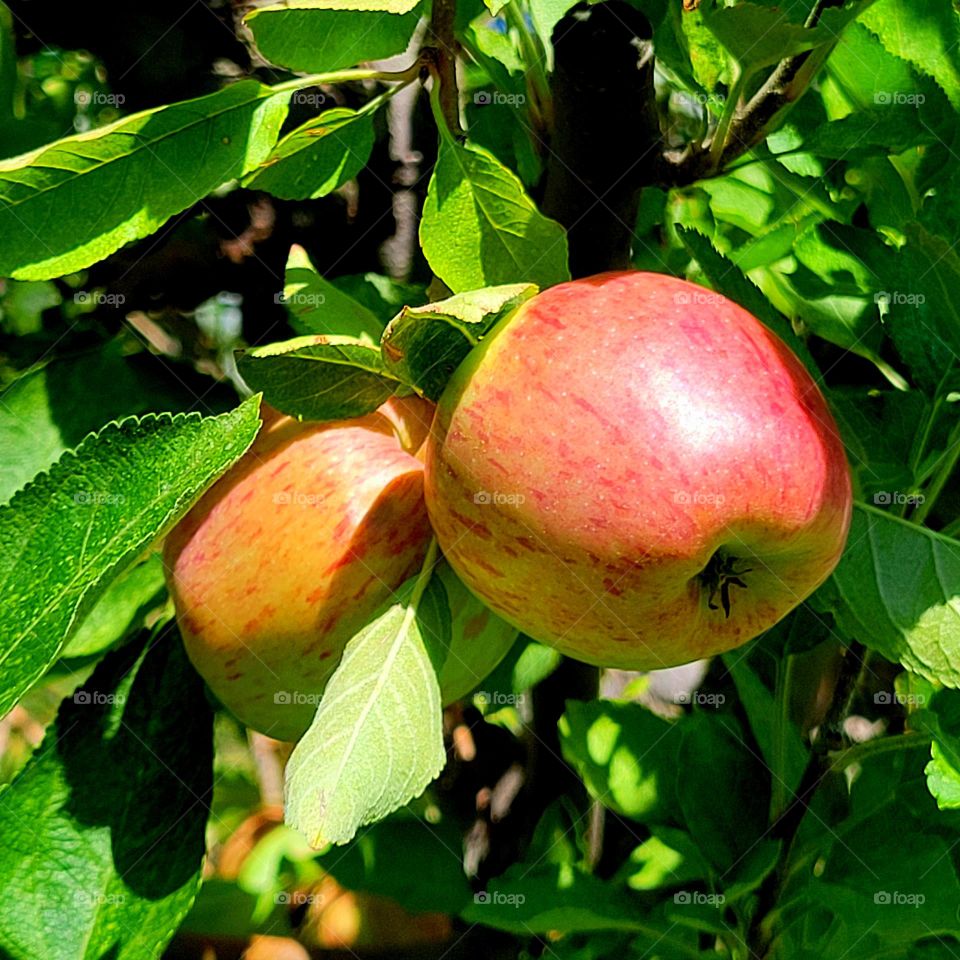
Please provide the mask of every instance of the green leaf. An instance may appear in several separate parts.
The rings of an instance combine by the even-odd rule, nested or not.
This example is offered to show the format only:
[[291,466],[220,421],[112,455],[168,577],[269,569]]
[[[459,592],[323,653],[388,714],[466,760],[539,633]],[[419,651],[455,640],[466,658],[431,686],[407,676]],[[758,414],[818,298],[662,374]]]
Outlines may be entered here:
[[381,351],[386,368],[401,381],[412,386],[432,400],[438,400],[453,372],[469,352],[492,327],[537,293],[537,288],[530,284],[515,284],[477,290],[418,307],[405,307],[388,325],[381,342]]
[[940,742],[935,740],[931,745],[931,759],[925,769],[928,779],[928,786],[940,809],[960,809],[960,766],[957,762],[955,751],[947,751]]
[[547,69],[553,69],[553,50],[552,35],[554,29],[570,8],[576,4],[577,0],[528,0],[529,17],[530,23],[538,36],[547,57]]
[[409,580],[398,592],[395,601],[346,645],[342,660],[327,685],[313,723],[292,754],[286,770],[286,820],[317,848],[326,843],[342,844],[352,839],[361,826],[379,820],[420,794],[440,772],[445,762],[440,693],[432,652],[450,627],[443,592],[428,586],[421,597],[417,595],[420,577]]
[[626,931],[645,934],[658,944],[657,952],[647,953],[649,957],[691,958],[695,960],[701,955],[696,948],[696,938],[687,940],[683,931],[660,914],[648,915],[643,908],[643,900],[583,872],[571,865],[533,865],[521,863],[513,866],[490,884],[488,890],[474,895],[474,902],[461,914],[464,920],[527,937],[535,935],[586,933],[605,931]]
[[937,134],[925,121],[921,112],[915,105],[893,103],[856,111],[844,118],[817,125],[803,140],[797,149],[826,158],[850,160],[873,154],[888,155],[899,154],[911,147],[937,142]]
[[[469,22],[464,30],[466,46],[485,69],[496,86],[503,92],[511,88],[511,74],[516,76],[519,82],[515,87],[517,94],[523,90],[522,79],[524,68],[519,39],[513,31],[500,29],[497,21],[490,19],[498,15],[485,11]],[[469,127],[472,136],[473,128],[471,123]],[[514,4],[518,0],[509,0]]]
[[351,337],[373,345],[379,342],[384,326],[377,315],[353,297],[320,275],[310,261],[307,252],[298,245],[292,245],[286,267],[283,300],[291,315],[291,325],[300,333]]
[[960,810],[960,695],[952,691],[943,691],[934,696],[931,710],[924,710],[922,714],[914,713],[912,726],[919,727],[932,735],[930,760],[925,769],[928,788],[940,810]]
[[166,635],[145,653],[135,644],[107,657],[82,688],[62,704],[60,713],[28,765],[0,797],[0,891],[5,904],[0,923],[0,954],[11,958],[55,960],[139,960],[159,956],[189,908],[200,885],[212,775],[212,720],[200,679],[192,669],[175,635]]
[[[715,91],[721,81],[730,86],[730,66],[726,52],[713,33],[706,27],[701,10],[697,9],[678,16],[683,37],[689,50],[689,61],[692,68],[694,78],[704,91]],[[703,102],[709,104],[709,92]],[[669,5],[676,9],[676,4]]]
[[947,97],[932,79],[921,74],[909,63],[886,50],[877,36],[859,22],[851,25],[844,35],[843,42],[834,49],[825,66],[823,77],[823,97],[830,119],[837,119],[857,110],[872,109],[877,105],[900,103],[921,108],[921,119],[936,130],[943,123],[956,124]]
[[875,960],[879,957],[904,958],[916,956],[907,949],[915,940],[954,936],[957,926],[956,909],[960,888],[951,849],[957,844],[956,823],[939,814],[923,783],[923,751],[880,755],[864,761],[864,768],[854,780],[849,801],[828,803],[819,797],[806,817],[794,846],[796,861],[788,864],[787,875],[792,879],[778,905],[773,936],[781,945],[776,956],[800,960],[841,957],[853,960]]
[[428,299],[425,286],[421,283],[411,283],[401,282],[380,274],[369,272],[364,274],[342,275],[334,278],[330,281],[337,289],[362,305],[379,321],[381,331],[404,305],[417,306],[426,303]]
[[724,6],[713,0],[707,0],[700,8],[705,23],[741,67],[754,70],[777,63],[783,59],[836,41],[843,28],[861,12],[873,0],[862,0],[842,8],[829,8],[823,11],[818,26],[809,29],[801,23],[793,22],[781,7],[765,6],[750,2],[741,2],[734,6]]
[[513,647],[487,678],[482,693],[486,701],[491,704],[516,702],[514,695],[523,694],[555,671],[562,661],[562,655],[552,648],[538,643],[525,636],[521,635]]
[[[479,90],[465,106],[466,123],[470,133],[471,142],[487,150],[505,166],[517,172],[522,182],[529,188],[535,187],[543,174],[543,164],[532,143],[530,133],[530,121],[517,102],[503,99],[484,100]],[[521,86],[518,79],[515,85]]]
[[262,392],[267,403],[282,412],[304,419],[322,421],[352,418],[372,412],[394,393],[399,383],[384,368],[378,346],[346,336],[306,336],[248,351],[240,356],[238,366],[241,374],[253,389]]
[[778,840],[758,839],[743,855],[724,878],[725,903],[732,903],[739,900],[758,889],[766,878],[775,870],[779,863],[783,848],[782,842]]
[[469,144],[461,145],[446,136],[441,140],[438,159],[431,178],[420,227],[420,238],[424,254],[433,271],[455,292],[509,283],[532,283],[544,288],[569,279],[566,236],[562,226],[540,214],[517,177],[485,149]]
[[355,10],[332,1],[323,8],[310,9],[276,5],[254,10],[246,16],[245,22],[252,32],[259,52],[272,63],[297,71],[316,73],[350,67],[362,62],[386,58],[405,51],[421,16],[417,7],[410,8],[405,0],[400,0],[400,5],[408,6],[408,13],[374,12],[370,9]]
[[279,142],[261,167],[246,178],[244,184],[251,189],[262,190],[282,199],[315,199],[327,195],[352,178],[367,164],[374,142],[373,114],[338,107],[324,112],[291,132]]
[[512,648],[518,636],[518,630],[496,615],[472,594],[446,561],[438,565],[435,575],[444,588],[451,623],[449,644],[433,657],[437,668],[443,704],[450,703],[467,695],[488,676]]
[[0,696],[0,715],[6,712],[55,660],[61,648],[111,581],[190,508],[203,491],[247,450],[260,426],[256,397],[221,417],[202,419],[199,415],[151,416],[108,425],[18,493],[8,505],[0,508],[0,587],[6,600],[0,608],[0,661],[4,681]]
[[258,11],[293,10],[321,10],[325,11],[340,10],[363,11],[396,14],[406,14],[418,6],[419,0],[278,0],[278,2],[261,7]]
[[39,333],[43,326],[43,312],[62,303],[63,299],[55,284],[49,281],[25,282],[6,280],[0,293],[0,328],[5,332],[20,336]]
[[[697,57],[691,46],[690,32],[687,28],[692,17],[700,18],[699,12],[692,14],[672,0],[634,0],[633,5],[639,8],[649,20],[653,29],[653,46],[658,60],[664,64],[680,78],[683,83],[695,87],[694,67],[691,61]],[[726,67],[723,57],[719,56],[717,66]],[[697,33],[705,33],[701,26]],[[699,45],[695,38],[694,46]]]
[[[347,888],[390,897],[409,910],[416,912],[435,911],[454,914],[462,910],[473,896],[463,870],[459,852],[462,844],[462,837],[454,822],[447,819],[435,824],[408,816],[402,819],[399,815],[371,827],[344,847],[335,848],[317,858],[317,862]],[[411,883],[409,853],[415,849],[420,868],[416,883]]]
[[143,615],[161,600],[165,590],[163,566],[159,554],[155,552],[142,562],[128,569],[110,584],[67,643],[61,654],[65,658],[91,656],[102,652],[142,626]]
[[642,891],[659,889],[707,879],[711,870],[691,837],[682,830],[661,826],[654,826],[651,831],[653,835],[633,850],[620,870],[620,876],[631,889]]
[[954,248],[954,242],[935,234],[919,223],[911,222],[903,226],[908,242],[900,251],[899,269],[890,271],[887,275],[897,289],[882,291],[879,298],[885,307],[885,321],[899,352],[908,362],[921,383],[934,384],[942,377],[947,365],[960,353],[960,306],[954,292],[960,282],[960,257]]
[[[751,730],[759,745],[769,770],[782,781],[780,785],[787,796],[791,796],[800,783],[808,758],[799,730],[787,717],[780,715],[780,705],[772,694],[742,656],[733,653],[724,655],[724,662],[736,686],[738,695],[748,716]],[[782,810],[772,811],[778,815]],[[787,668],[784,663],[779,669]]]
[[[87,435],[112,420],[152,412],[185,412],[197,399],[187,384],[158,376],[153,359],[143,354],[128,357],[117,340],[103,346],[56,360],[22,375],[0,394],[0,503],[7,502],[14,493],[39,472],[48,468],[68,449],[76,447]],[[213,397],[204,398],[205,408]]]
[[17,57],[12,15],[6,4],[0,4],[0,129],[15,121],[15,100],[17,89]]
[[[770,788],[769,776],[753,751],[745,745],[739,729],[731,718],[724,714],[700,712],[687,717],[680,725],[683,736],[675,767],[683,772],[677,795],[686,826],[702,853],[718,871],[735,873],[767,826]],[[723,816],[716,815],[722,809]]]
[[515,866],[491,883],[487,891],[475,895],[473,904],[461,914],[466,921],[525,935],[555,931],[566,934],[608,930],[632,930],[640,926],[638,904],[627,895],[568,865],[531,869],[521,864]]
[[[960,683],[960,543],[876,509],[858,503],[854,513],[847,548],[831,580],[822,589],[823,601],[845,632],[883,656],[928,679],[957,689]],[[890,491],[881,498],[877,502],[889,502]]]
[[916,434],[916,425],[929,417],[929,403],[919,391],[868,391],[867,387],[829,391],[829,401],[849,455],[857,497],[870,501],[875,493],[909,489],[914,483],[914,474],[909,461]]
[[45,279],[80,270],[116,251],[124,244],[156,232],[170,217],[180,213],[227,181],[240,176],[263,161],[274,144],[286,112],[289,93],[280,93],[249,79],[204,97],[142,112],[90,132],[68,137],[19,157],[0,161],[0,275],[26,279]]
[[862,23],[878,36],[886,49],[935,79],[948,96],[955,109],[960,109],[960,24],[955,7],[950,2],[914,3],[909,0],[880,0],[862,16]]
[[676,797],[677,755],[682,734],[679,727],[658,717],[638,704],[597,701],[587,703],[570,700],[559,723],[560,739],[563,756],[580,775],[592,796],[621,815],[646,822],[665,822],[675,814]]

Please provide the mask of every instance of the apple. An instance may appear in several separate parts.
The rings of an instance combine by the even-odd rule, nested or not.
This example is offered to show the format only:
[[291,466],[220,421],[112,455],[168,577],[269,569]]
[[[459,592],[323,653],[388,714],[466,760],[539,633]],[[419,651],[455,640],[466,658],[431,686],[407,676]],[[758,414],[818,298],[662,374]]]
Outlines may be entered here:
[[247,725],[277,739],[297,739],[309,726],[325,685],[347,643],[406,579],[420,570],[432,535],[423,499],[423,462],[414,456],[429,428],[434,406],[414,397],[392,400],[370,415],[334,423],[300,422],[267,409],[259,436],[244,457],[204,495],[166,539],[164,557],[168,582],[188,656],[220,701]]
[[588,663],[633,670],[672,666],[736,648],[777,622],[828,578],[843,551],[851,514],[851,486],[843,446],[825,400],[803,365],[780,339],[740,306],[702,287],[669,276],[633,271],[604,274],[551,287],[499,322],[458,368],[441,398],[426,452],[426,496],[429,515],[444,555],[468,587],[495,612],[532,637]]

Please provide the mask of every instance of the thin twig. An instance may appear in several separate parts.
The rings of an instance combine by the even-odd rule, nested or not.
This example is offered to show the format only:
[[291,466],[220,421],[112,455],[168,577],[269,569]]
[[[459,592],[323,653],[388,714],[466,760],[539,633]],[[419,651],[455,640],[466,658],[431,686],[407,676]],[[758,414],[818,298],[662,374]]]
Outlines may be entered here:
[[[716,144],[710,149],[687,149],[681,153],[674,151],[664,156],[659,179],[666,185],[681,185],[716,175],[732,162],[762,142],[783,113],[799,100],[839,42],[839,36],[830,43],[783,59],[746,104],[738,108],[725,132],[723,146]],[[843,6],[846,0],[817,0],[805,23],[806,28],[816,27],[825,9]]]
[[428,34],[428,40],[435,53],[434,64],[434,83],[439,83],[439,100],[443,117],[450,132],[456,137],[463,136],[463,131],[460,122],[459,99],[456,72],[458,46],[455,34],[455,17],[456,11],[455,0],[433,0],[432,13]]
[[859,644],[854,644],[849,649],[843,661],[829,712],[819,727],[810,758],[792,801],[771,826],[768,835],[783,842],[783,848],[777,868],[766,879],[758,891],[756,908],[747,940],[751,958],[764,958],[768,952],[772,930],[770,924],[765,921],[780,899],[788,874],[787,869],[798,830],[813,797],[829,775],[834,772],[831,754],[845,745],[843,731],[844,721],[849,714],[863,676],[866,650]]

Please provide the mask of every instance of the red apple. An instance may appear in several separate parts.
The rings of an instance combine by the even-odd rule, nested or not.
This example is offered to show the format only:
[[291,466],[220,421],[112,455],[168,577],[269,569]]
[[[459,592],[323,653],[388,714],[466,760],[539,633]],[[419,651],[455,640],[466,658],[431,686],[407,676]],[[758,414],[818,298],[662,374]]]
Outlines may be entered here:
[[423,497],[423,463],[413,455],[428,431],[434,407],[425,400],[395,398],[370,415],[337,423],[301,423],[268,410],[260,434],[244,458],[211,488],[167,538],[164,554],[168,578],[188,656],[216,695],[240,720],[274,738],[295,740],[309,727],[325,683],[335,668],[346,643],[406,579],[420,570],[431,535]]
[[563,284],[539,294],[497,325],[457,370],[442,397],[427,449],[426,497],[432,523],[445,556],[467,585],[496,612],[524,632],[581,661],[632,669],[668,667],[735,648],[773,625],[829,577],[842,552],[852,511],[849,471],[836,427],[821,393],[801,363],[773,333],[732,301],[696,285],[669,276],[621,271]]

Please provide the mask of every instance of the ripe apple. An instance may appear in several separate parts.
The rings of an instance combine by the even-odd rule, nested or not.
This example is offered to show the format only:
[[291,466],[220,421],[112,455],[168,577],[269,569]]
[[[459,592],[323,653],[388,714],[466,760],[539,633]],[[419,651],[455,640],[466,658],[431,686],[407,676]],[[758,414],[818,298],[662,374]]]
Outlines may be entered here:
[[336,423],[302,423],[267,409],[259,436],[240,462],[218,481],[169,535],[163,548],[167,577],[188,655],[217,697],[246,724],[277,739],[297,739],[309,726],[326,681],[337,665],[345,644],[406,579],[419,571],[432,535],[423,499],[423,464],[414,454],[427,434],[434,406],[416,397],[390,400],[373,414]]
[[561,284],[538,295],[498,324],[457,369],[441,399],[426,451],[426,503],[441,548],[463,581],[498,614],[532,637],[589,663],[632,669],[664,668],[735,648],[775,624],[828,577],[842,553],[851,514],[851,487],[843,447],[824,399],[802,364],[775,335],[736,303],[696,285],[658,273],[616,272]]

